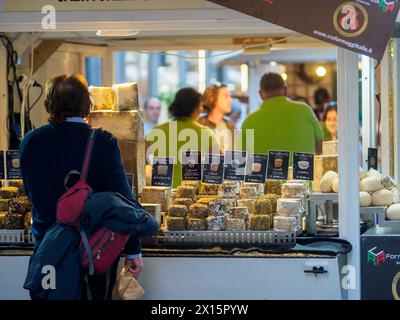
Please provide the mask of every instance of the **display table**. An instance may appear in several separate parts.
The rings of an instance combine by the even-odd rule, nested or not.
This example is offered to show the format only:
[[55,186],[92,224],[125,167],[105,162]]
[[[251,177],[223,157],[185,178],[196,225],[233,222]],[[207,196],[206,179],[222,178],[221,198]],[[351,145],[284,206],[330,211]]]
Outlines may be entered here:
[[[194,250],[144,249],[144,269],[140,281],[146,292],[144,299],[151,300],[185,300],[189,299],[200,300],[214,299],[223,300],[241,300],[254,299],[258,300],[273,299],[332,299],[337,300],[346,298],[345,293],[341,286],[342,275],[340,271],[346,263],[346,254],[328,255],[314,253],[292,252],[280,254],[249,250],[232,250],[228,252],[219,248]],[[0,300],[7,299],[15,299],[20,300],[29,299],[28,292],[22,288],[25,277],[31,251],[0,250],[0,262],[2,269],[0,276]]]

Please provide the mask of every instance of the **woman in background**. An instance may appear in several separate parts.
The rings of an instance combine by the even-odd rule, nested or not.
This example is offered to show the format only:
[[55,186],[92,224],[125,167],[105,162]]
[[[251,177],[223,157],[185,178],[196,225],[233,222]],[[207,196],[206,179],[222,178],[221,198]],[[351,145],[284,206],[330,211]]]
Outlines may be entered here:
[[[203,156],[207,153],[220,153],[220,148],[210,129],[197,123],[202,111],[201,99],[202,95],[192,88],[185,88],[178,91],[173,102],[169,108],[169,112],[172,116],[172,120],[153,128],[146,137],[146,155],[149,163],[152,163],[151,157],[166,157],[174,159],[173,188],[179,186],[182,180],[181,173],[181,159],[182,152],[191,151],[201,151]],[[151,167],[149,164],[146,169],[147,185],[151,179]]]
[[222,84],[223,85],[212,85],[207,88],[204,93],[202,99],[203,108],[206,113],[206,115],[200,118],[198,122],[202,125],[209,127],[213,132],[220,145],[223,153],[226,150],[232,150],[233,146],[234,126],[232,122],[225,116],[231,113],[232,109],[232,97],[226,85]]
[[324,141],[334,141],[338,139],[337,130],[338,132],[337,113],[337,104],[334,102],[330,102],[324,112],[323,121],[321,125],[324,133]]

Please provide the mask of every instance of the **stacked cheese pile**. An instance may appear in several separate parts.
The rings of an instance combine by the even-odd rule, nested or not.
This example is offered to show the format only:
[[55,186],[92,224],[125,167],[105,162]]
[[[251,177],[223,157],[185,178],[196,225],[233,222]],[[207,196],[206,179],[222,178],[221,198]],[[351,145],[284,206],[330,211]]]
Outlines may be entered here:
[[161,225],[165,224],[161,217],[164,217],[166,212],[170,206],[171,202],[171,188],[165,187],[144,187],[141,198],[141,203],[144,208],[155,217],[155,218]]
[[9,186],[0,188],[0,229],[10,229],[12,230],[29,229],[31,224],[31,204],[24,190],[23,184],[22,180],[10,180],[8,183]]
[[316,192],[330,193],[331,192],[338,192],[338,142],[336,141],[323,142],[323,156],[316,156],[314,162],[314,177],[313,190]]
[[307,187],[306,183],[294,182],[289,182],[282,185],[282,198],[278,199],[277,206],[277,212],[274,218],[274,229],[278,231],[288,231],[293,232],[300,228],[302,224],[301,217],[301,213],[304,209],[304,205],[305,197],[307,193]]

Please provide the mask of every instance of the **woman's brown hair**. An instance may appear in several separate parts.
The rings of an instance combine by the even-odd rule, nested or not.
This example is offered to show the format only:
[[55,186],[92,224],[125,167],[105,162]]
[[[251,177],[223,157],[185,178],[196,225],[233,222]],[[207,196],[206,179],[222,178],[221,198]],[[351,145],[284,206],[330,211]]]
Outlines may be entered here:
[[64,75],[58,76],[50,80],[46,85],[46,93],[45,106],[46,110],[50,115],[49,122],[56,125],[60,124],[65,121],[69,117],[80,117],[84,118],[88,116],[92,107],[92,103],[86,80],[82,75],[77,74],[69,75]]
[[202,104],[205,112],[209,113],[215,108],[218,98],[221,89],[226,88],[227,88],[227,85],[223,84],[219,85],[214,84],[207,87],[207,88],[204,92],[202,98]]

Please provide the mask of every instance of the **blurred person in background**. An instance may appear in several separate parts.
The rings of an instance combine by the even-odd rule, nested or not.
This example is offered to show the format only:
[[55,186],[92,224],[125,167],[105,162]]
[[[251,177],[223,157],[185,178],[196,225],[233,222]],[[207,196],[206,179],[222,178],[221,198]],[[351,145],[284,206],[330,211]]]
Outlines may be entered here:
[[328,104],[331,100],[330,94],[326,88],[321,87],[317,89],[314,93],[314,102],[315,104],[314,108],[314,112],[320,122],[325,120],[324,119],[324,112]]
[[[260,82],[260,95],[263,102],[259,109],[248,116],[242,124],[241,137],[238,142],[237,149],[255,153],[260,153],[264,154],[271,150],[282,151],[313,153],[320,154],[322,150],[322,145],[323,133],[319,123],[311,107],[303,103],[293,101],[287,97],[287,89],[282,76],[276,73],[267,73],[262,78]],[[249,144],[253,141],[247,141],[246,137],[252,135],[246,130],[253,130],[254,136],[254,148]]]
[[143,109],[144,113],[144,135],[146,136],[151,129],[155,127],[158,123],[160,117],[162,104],[161,105],[161,101],[157,98],[152,97],[154,98],[150,98],[145,101]]
[[335,102],[330,102],[324,112],[323,121],[321,125],[322,128],[324,133],[324,141],[333,141],[337,140],[338,136],[337,133],[338,129],[337,114],[337,103]]
[[232,100],[232,108],[231,112],[228,116],[232,123],[234,128],[240,128],[241,123],[240,122],[242,115],[242,111],[241,102],[237,99],[236,98]]
[[223,85],[210,85],[205,91],[202,98],[202,104],[206,114],[197,121],[202,125],[209,127],[214,133],[216,138],[220,145],[223,152],[226,150],[232,150],[233,146],[234,125],[227,116],[232,110],[232,97],[226,85],[222,84]]
[[[191,151],[201,151],[203,156],[207,153],[220,153],[220,148],[211,130],[197,122],[202,111],[201,94],[191,88],[183,88],[177,92],[174,100],[169,108],[169,112],[172,117],[170,121],[153,128],[146,137],[146,153],[149,163],[151,163],[151,157],[163,157],[174,158],[173,183],[172,187],[175,188],[180,185],[182,180],[181,171],[181,163],[180,159],[182,152]],[[151,165],[146,166],[146,173],[147,185],[151,180]]]

